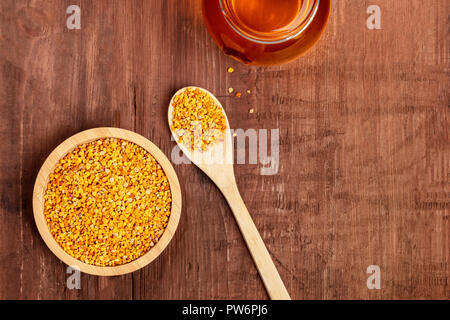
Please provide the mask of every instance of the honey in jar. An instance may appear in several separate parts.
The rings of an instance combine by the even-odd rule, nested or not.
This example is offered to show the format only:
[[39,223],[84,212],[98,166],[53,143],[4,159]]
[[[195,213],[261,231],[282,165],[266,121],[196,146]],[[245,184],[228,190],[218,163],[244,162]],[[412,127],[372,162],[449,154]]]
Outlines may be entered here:
[[330,13],[331,0],[203,0],[203,15],[206,26],[214,40],[225,53],[246,64],[259,65],[268,65],[281,64],[294,59],[303,54],[315,44],[325,29]]

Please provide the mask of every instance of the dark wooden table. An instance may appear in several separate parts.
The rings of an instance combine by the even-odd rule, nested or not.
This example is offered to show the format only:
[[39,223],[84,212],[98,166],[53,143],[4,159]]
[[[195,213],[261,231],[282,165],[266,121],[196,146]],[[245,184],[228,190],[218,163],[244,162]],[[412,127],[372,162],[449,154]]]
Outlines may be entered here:
[[[174,148],[166,121],[167,103],[175,90],[186,85],[197,85],[213,91],[224,104],[232,127],[245,129],[280,129],[280,163],[276,175],[260,175],[261,164],[236,165],[235,170],[242,195],[293,299],[449,298],[450,207],[449,84],[449,0],[413,0],[335,1],[329,25],[321,41],[305,57],[280,67],[246,67],[225,56],[213,43],[202,22],[200,0],[73,1],[61,0],[1,0],[0,9],[0,298],[43,299],[265,299],[267,295],[226,202],[213,184],[193,165],[175,165],[183,191],[182,219],[174,239],[158,259],[140,271],[119,277],[99,277],[82,274],[81,290],[69,290],[66,286],[66,266],[53,255],[41,239],[34,224],[32,209],[32,189],[37,172],[48,154],[64,139],[84,129],[101,126],[113,126],[133,130],[149,138],[169,156]],[[379,4],[382,15],[382,30],[369,30],[366,26],[367,6]],[[68,30],[66,8],[74,3],[81,7],[81,30]],[[368,265],[379,265],[381,272],[381,290],[369,290],[366,285]],[[240,99],[228,93],[229,86],[244,93]],[[229,65],[237,70],[227,74]]]

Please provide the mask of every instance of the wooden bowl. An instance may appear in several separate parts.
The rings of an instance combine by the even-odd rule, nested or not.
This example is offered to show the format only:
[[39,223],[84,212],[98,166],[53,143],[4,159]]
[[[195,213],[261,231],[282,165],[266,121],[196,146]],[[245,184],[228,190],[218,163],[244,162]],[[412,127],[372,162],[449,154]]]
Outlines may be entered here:
[[[178,179],[173,167],[161,150],[146,138],[134,132],[122,129],[121,128],[95,128],[81,132],[69,138],[59,145],[48,157],[42,166],[36,179],[33,195],[33,208],[35,221],[38,229],[44,241],[51,251],[61,260],[68,265],[77,267],[83,272],[90,274],[104,276],[114,276],[129,273],[137,270],[145,266],[158,257],[168,244],[172,238],[177,228],[180,218],[182,199],[180,187]],[[49,175],[53,173],[59,160],[81,144],[87,143],[103,138],[116,138],[125,140],[134,143],[149,152],[157,161],[161,166],[165,173],[168,179],[172,196],[171,212],[168,224],[164,232],[157,243],[146,253],[137,259],[123,265],[103,267],[87,264],[73,257],[64,251],[57,242],[52,235],[49,228],[44,215],[44,197],[49,180]]]

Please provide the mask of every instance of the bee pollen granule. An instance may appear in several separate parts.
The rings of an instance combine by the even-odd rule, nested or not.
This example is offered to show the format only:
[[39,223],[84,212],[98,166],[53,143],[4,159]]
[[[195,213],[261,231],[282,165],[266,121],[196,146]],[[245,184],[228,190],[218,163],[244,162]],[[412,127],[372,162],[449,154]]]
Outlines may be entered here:
[[227,126],[225,116],[221,108],[208,93],[198,88],[188,88],[175,97],[172,103],[173,111],[173,116],[171,128],[177,137],[180,143],[182,143],[192,151],[197,150],[203,151],[216,142],[224,139]]
[[171,210],[171,194],[168,179],[161,167],[153,156],[141,147],[128,141],[114,138],[107,138],[80,145],[60,160],[50,177],[44,197],[44,214],[51,233],[63,250],[74,258],[91,265],[102,266],[114,266],[131,262],[149,251],[157,242],[167,226]]

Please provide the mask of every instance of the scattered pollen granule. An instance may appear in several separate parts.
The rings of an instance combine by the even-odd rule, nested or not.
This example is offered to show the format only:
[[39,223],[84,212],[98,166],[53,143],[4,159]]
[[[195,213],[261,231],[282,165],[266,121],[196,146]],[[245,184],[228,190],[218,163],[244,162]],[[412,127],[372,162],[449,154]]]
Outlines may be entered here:
[[140,257],[156,244],[167,226],[171,210],[171,194],[168,179],[161,167],[152,155],[138,145],[121,139],[107,138],[80,145],[59,161],[50,177],[45,195],[44,214],[52,235],[65,252],[77,259],[90,265],[103,266],[114,266],[127,263]]
[[242,94],[239,92],[237,92],[236,95],[237,98],[241,98]]
[[234,88],[230,87],[228,90],[229,93],[233,93],[234,92]]
[[188,88],[175,97],[172,104],[173,110],[173,116],[171,128],[178,139],[178,143],[182,143],[192,151],[197,150],[204,151],[209,146],[218,141],[222,141],[225,136],[225,132],[227,128],[225,115],[223,113],[222,109],[207,92],[197,88]]
[[234,72],[234,68],[230,67],[227,69],[228,73],[233,73]]

